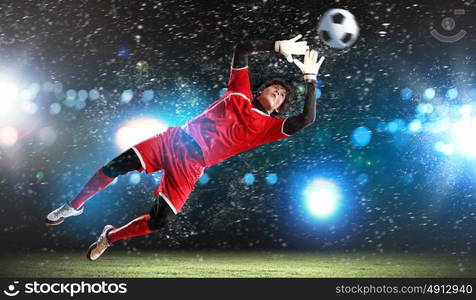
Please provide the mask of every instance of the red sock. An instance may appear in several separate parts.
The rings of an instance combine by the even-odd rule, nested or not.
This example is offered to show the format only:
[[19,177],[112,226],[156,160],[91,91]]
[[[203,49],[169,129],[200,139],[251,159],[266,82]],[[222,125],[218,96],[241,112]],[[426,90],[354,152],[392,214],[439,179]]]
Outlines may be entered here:
[[97,170],[91,178],[85,185],[76,197],[69,202],[69,203],[73,208],[78,209],[82,207],[84,203],[97,193],[102,190],[110,184],[114,179],[109,177],[104,174],[101,168]]
[[138,217],[122,227],[113,229],[108,232],[107,237],[110,243],[114,243],[115,242],[126,238],[144,235],[154,232],[148,227],[148,221],[151,215],[144,215],[139,217]]

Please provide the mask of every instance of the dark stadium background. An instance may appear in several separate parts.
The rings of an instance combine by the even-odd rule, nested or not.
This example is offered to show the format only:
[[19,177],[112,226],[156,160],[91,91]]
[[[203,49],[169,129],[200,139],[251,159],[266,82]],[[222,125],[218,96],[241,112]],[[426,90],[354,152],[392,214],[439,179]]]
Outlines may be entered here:
[[[445,157],[431,149],[426,135],[393,135],[375,130],[379,122],[395,119],[411,120],[425,88],[434,87],[439,91],[456,86],[464,90],[476,87],[474,50],[476,42],[474,23],[475,1],[415,1],[411,2],[369,1],[162,1],[13,1],[0,4],[0,68],[13,71],[26,82],[61,82],[65,89],[101,89],[101,98],[80,110],[64,108],[57,116],[48,115],[48,108],[54,96],[40,92],[36,100],[40,105],[39,112],[28,121],[31,132],[11,148],[0,148],[0,242],[4,251],[84,249],[95,239],[105,224],[121,225],[149,210],[155,184],[152,175],[142,176],[139,185],[129,185],[125,179],[107,189],[88,203],[84,214],[52,229],[44,225],[45,214],[76,194],[97,167],[119,154],[113,135],[123,120],[142,115],[154,115],[166,120],[169,125],[181,125],[212,103],[226,85],[234,44],[245,39],[288,39],[301,32],[311,46],[327,57],[321,70],[322,95],[318,101],[316,122],[296,136],[251,150],[206,170],[211,180],[206,184],[197,186],[176,222],[158,233],[120,242],[115,248],[136,251],[151,249],[268,249],[402,252],[423,250],[464,255],[474,254],[476,215],[475,163],[468,160],[454,161],[450,168],[445,168]],[[348,9],[357,17],[361,31],[357,44],[346,50],[331,49],[318,40],[317,27],[319,15],[333,7]],[[326,176],[339,182],[344,194],[343,206],[333,218],[322,222],[309,214],[300,195],[305,181],[315,176]],[[261,53],[251,56],[250,72],[254,88],[270,77],[281,76],[298,86],[303,83],[299,69],[274,53]],[[462,41],[452,44],[439,43],[429,33],[431,27],[438,28],[442,18],[460,7],[468,11],[457,20],[457,28],[463,28],[469,33]],[[119,102],[120,93],[128,88],[138,92],[153,88],[156,97],[150,103],[134,98],[127,106]],[[352,130],[364,125],[373,130],[372,142],[364,148],[354,147],[350,141]],[[40,144],[35,137],[35,130],[47,125],[57,129],[57,141],[52,145]],[[411,101],[401,101],[400,90],[411,87],[415,96]],[[278,184],[268,186],[263,179],[269,171],[278,174]],[[241,182],[244,173],[253,173],[257,180],[248,187]],[[367,184],[358,184],[356,178],[362,171],[370,176]],[[300,93],[291,113],[299,112],[304,102]],[[120,45],[130,50],[129,58],[117,57]],[[148,63],[147,71],[139,72],[135,64],[142,60]]]

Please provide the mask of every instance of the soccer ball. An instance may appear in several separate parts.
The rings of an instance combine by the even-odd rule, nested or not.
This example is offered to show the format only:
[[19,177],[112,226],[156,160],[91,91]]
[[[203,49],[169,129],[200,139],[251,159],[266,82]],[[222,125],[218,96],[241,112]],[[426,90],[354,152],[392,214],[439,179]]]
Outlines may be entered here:
[[353,14],[346,10],[342,9],[332,9],[327,11],[326,11],[320,19],[318,27],[319,36],[324,42],[331,47],[341,49],[351,46],[357,39],[359,32],[359,27]]

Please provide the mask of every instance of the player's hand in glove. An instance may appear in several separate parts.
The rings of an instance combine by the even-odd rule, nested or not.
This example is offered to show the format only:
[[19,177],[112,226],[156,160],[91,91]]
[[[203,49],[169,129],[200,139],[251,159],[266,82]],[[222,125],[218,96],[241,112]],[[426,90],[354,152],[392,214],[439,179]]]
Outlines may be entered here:
[[281,54],[286,57],[286,58],[289,62],[293,62],[293,58],[292,55],[304,55],[305,53],[309,48],[306,41],[304,41],[296,42],[303,36],[300,34],[295,37],[291,39],[287,40],[276,41],[275,44],[275,52],[277,52]]
[[307,50],[304,55],[304,63],[303,63],[297,59],[294,59],[294,62],[299,68],[304,75],[304,79],[307,80],[312,80],[316,81],[317,80],[317,76],[321,65],[325,58],[323,55],[317,62],[318,54],[315,50]]

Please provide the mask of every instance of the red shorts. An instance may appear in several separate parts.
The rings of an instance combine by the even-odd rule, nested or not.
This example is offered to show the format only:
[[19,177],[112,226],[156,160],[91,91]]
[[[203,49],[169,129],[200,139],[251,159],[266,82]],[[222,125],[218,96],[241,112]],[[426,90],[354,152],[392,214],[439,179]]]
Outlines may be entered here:
[[160,170],[164,170],[160,184],[155,191],[155,195],[161,195],[176,214],[179,212],[190,194],[193,190],[196,182],[203,173],[205,164],[199,147],[197,143],[179,127],[169,127],[166,131],[148,139],[132,147],[141,161],[142,167],[148,173],[154,172]]

